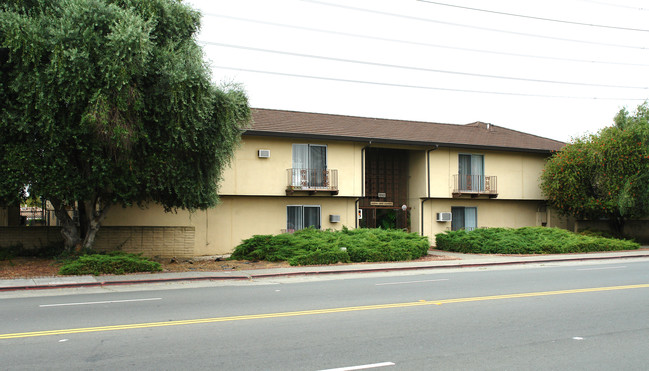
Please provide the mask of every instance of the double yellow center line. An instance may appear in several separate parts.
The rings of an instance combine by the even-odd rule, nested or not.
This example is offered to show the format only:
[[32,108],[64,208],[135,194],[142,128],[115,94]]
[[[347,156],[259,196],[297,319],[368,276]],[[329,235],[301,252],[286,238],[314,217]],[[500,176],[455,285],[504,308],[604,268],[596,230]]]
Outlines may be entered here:
[[186,320],[119,325],[67,329],[0,334],[0,339],[10,339],[45,336],[124,330],[160,327],[211,323],[288,317],[361,311],[436,305],[508,299],[524,298],[583,293],[649,288],[649,284],[630,285],[602,287],[525,293],[459,298],[427,301],[423,300],[412,302],[346,307],[273,313],[220,317]]

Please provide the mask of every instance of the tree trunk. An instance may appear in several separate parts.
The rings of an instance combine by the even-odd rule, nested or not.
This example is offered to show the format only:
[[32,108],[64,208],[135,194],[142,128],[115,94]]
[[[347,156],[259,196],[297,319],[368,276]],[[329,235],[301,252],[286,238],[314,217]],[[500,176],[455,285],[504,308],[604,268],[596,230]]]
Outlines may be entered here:
[[78,200],[77,203],[78,212],[79,226],[79,235],[81,240],[85,239],[87,235],[88,231],[88,218],[86,204],[83,200]]
[[99,230],[109,208],[110,204],[103,205],[99,198],[95,198],[94,202],[86,201],[84,202],[85,214],[86,220],[85,220],[87,228],[86,233],[83,239],[83,249],[91,249],[94,245],[96,235]]
[[79,230],[73,220],[68,213],[68,211],[65,204],[57,200],[51,200],[52,204],[54,208],[55,214],[61,225],[61,234],[63,238],[65,248],[68,252],[72,252],[75,248],[80,247],[81,240]]

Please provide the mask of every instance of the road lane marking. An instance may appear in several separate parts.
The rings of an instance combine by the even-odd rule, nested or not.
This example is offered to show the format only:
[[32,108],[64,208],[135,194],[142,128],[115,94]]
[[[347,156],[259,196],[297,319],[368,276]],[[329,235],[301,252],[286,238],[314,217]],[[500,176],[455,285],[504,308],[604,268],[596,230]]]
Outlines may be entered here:
[[394,282],[382,283],[374,284],[377,286],[391,285],[406,284],[418,283],[431,282],[444,281],[448,281],[448,279],[435,279],[431,280],[427,280],[411,281]]
[[404,308],[411,307],[473,302],[546,296],[624,290],[649,288],[649,284],[630,285],[602,287],[549,291],[509,294],[436,300],[422,300],[414,302],[408,302],[372,305],[309,310],[233,316],[197,319],[117,325],[40,331],[0,334],[0,340],[55,335],[98,332],[148,328],[211,323],[247,320],[292,317],[311,315],[339,313],[370,310]]
[[390,366],[394,366],[396,364],[392,362],[380,362],[382,363],[367,364],[365,365],[353,366],[337,368],[332,369],[322,370],[320,371],[348,371],[361,370],[375,368]]
[[613,267],[607,267],[589,268],[585,268],[577,269],[575,270],[581,271],[600,270],[613,269],[617,269],[628,268],[625,266],[617,266]]
[[47,304],[39,305],[39,307],[49,307],[66,306],[85,305],[108,304],[118,303],[133,302],[149,301],[162,300],[162,298],[144,298],[142,299],[137,299],[119,300],[103,301],[87,302],[67,303],[51,304]]

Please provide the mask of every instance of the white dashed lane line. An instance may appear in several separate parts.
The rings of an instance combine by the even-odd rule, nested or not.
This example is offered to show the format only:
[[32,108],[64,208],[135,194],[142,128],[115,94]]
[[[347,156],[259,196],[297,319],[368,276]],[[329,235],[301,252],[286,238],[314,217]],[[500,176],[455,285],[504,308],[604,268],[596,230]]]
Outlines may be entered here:
[[345,371],[362,370],[383,367],[389,366],[393,366],[396,364],[392,362],[383,362],[381,363],[368,364],[364,365],[352,366],[338,368],[323,370],[320,371]]
[[85,305],[108,304],[120,303],[135,302],[149,301],[162,300],[162,298],[144,298],[142,299],[116,300],[106,301],[85,302],[69,303],[47,304],[39,305],[39,307],[51,307],[66,306]]
[[429,282],[448,281],[448,279],[434,279],[432,280],[428,280],[410,281],[396,282],[382,283],[374,284],[377,286],[391,285],[406,284],[422,283]]
[[625,266],[616,266],[612,267],[607,267],[589,268],[585,268],[577,269],[577,271],[581,271],[600,270],[615,269],[619,269],[628,268]]

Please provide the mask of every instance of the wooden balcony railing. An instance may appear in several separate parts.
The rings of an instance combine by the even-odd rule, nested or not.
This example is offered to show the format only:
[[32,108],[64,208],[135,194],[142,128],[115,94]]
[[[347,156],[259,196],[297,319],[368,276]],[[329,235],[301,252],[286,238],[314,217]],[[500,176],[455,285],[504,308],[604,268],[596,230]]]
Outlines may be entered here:
[[288,185],[286,190],[287,194],[292,194],[297,191],[308,192],[311,194],[322,191],[329,192],[333,195],[338,194],[338,174],[336,169],[308,169],[292,168],[287,170],[287,175]]
[[453,197],[460,197],[466,195],[473,197],[485,195],[491,198],[495,198],[498,196],[497,183],[497,176],[472,175],[456,174],[452,176],[454,177]]

